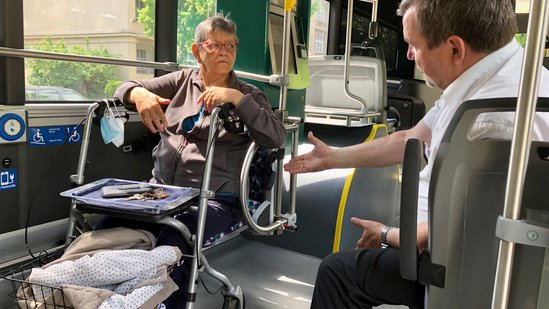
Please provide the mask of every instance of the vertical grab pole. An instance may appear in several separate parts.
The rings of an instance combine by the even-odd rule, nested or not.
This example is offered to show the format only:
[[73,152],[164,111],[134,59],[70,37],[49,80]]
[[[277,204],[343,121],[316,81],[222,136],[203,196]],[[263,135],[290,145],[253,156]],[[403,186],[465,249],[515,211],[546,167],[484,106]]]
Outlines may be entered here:
[[354,0],[348,0],[347,13],[346,37],[345,44],[345,55],[344,78],[344,88],[346,96],[351,99],[356,101],[362,105],[360,112],[365,113],[368,109],[368,105],[364,99],[350,92],[349,86],[350,62],[350,56],[352,48],[351,45],[352,25],[353,9]]
[[78,164],[77,169],[77,173],[70,176],[70,181],[76,185],[82,185],[84,182],[84,176],[90,139],[91,130],[92,126],[92,120],[94,112],[99,106],[99,103],[96,102],[89,106],[87,112],[82,138],[82,143],[80,149]]
[[[548,23],[549,11],[548,0],[531,1],[525,53],[523,61],[515,122],[507,181],[504,208],[504,217],[514,220],[519,220],[521,202],[525,176],[531,143],[531,133],[540,83],[542,62]],[[515,244],[504,240],[500,240],[492,303],[492,309],[503,309],[508,307],[512,268]]]
[[[282,121],[285,122],[288,117],[287,106],[288,73],[289,59],[289,50],[291,46],[290,42],[291,36],[291,18],[293,18],[292,9],[295,4],[296,0],[285,0],[284,7],[284,30],[283,37],[281,69],[281,75],[283,79],[280,88],[279,109],[282,113]],[[278,160],[277,165],[277,174],[275,194],[274,211],[275,211],[274,215],[278,220],[281,216],[282,210],[282,186],[283,164],[283,160]],[[290,175],[290,192],[296,191],[296,179],[295,175]]]

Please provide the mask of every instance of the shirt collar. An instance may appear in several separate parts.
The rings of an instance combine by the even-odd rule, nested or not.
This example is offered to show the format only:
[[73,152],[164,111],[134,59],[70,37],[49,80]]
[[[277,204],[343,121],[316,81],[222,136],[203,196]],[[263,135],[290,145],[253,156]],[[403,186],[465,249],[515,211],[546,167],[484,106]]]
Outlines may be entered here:
[[471,90],[480,87],[490,80],[499,67],[500,67],[514,54],[520,49],[520,46],[516,40],[512,39],[508,44],[492,53],[489,54],[473,65],[465,71],[442,92],[441,99],[448,104],[456,105],[471,97]]

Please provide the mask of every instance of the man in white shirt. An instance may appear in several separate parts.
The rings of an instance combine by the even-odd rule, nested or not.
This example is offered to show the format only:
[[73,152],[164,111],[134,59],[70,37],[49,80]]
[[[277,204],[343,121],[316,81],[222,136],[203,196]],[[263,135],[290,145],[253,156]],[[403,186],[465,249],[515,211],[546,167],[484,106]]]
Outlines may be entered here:
[[[407,58],[414,61],[427,78],[427,83],[441,90],[442,95],[435,105],[415,127],[373,141],[339,149],[332,149],[309,133],[309,140],[316,146],[311,152],[294,158],[284,168],[291,173],[313,172],[333,168],[385,166],[402,163],[406,139],[413,138],[421,140],[428,148],[428,163],[421,173],[418,204],[418,249],[423,250],[427,244],[427,199],[432,165],[442,138],[450,121],[459,105],[466,100],[499,97],[517,97],[522,63],[523,50],[513,38],[517,31],[516,20],[511,0],[403,0],[397,12],[403,19],[403,32],[405,41],[409,44]],[[351,222],[365,231],[357,244],[358,250],[338,252],[325,258],[319,269],[311,308],[368,308],[381,304],[402,304],[414,308],[423,308],[424,288],[417,282],[401,279],[398,264],[399,232],[397,228],[388,228],[382,223],[352,217]],[[513,113],[483,114],[475,124],[471,135],[476,138],[507,138],[513,127]],[[549,116],[536,115],[532,138],[538,140],[549,140]],[[549,73],[543,68],[540,96],[549,98]],[[390,247],[384,251],[382,245]]]

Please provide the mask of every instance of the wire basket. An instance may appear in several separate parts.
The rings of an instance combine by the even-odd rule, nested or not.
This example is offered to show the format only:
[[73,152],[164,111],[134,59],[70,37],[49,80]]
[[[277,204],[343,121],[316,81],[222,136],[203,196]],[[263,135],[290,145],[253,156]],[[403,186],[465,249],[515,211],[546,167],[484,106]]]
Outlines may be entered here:
[[14,299],[19,308],[32,309],[37,308],[44,309],[63,308],[72,309],[72,307],[66,305],[63,290],[58,287],[49,286],[30,282],[27,279],[31,272],[32,268],[40,267],[60,257],[63,252],[63,248],[53,252],[40,256],[29,262],[19,266],[9,271],[9,273],[1,276],[3,278],[11,282],[12,289],[8,296]]

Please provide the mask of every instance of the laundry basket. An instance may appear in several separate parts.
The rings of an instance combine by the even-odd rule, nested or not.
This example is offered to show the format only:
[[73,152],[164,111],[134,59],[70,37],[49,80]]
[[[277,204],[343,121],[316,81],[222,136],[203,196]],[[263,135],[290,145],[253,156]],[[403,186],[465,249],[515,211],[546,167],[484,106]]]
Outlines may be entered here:
[[12,289],[8,296],[14,299],[19,308],[38,308],[42,309],[73,308],[66,305],[62,288],[29,282],[27,278],[30,274],[33,268],[40,267],[58,258],[62,255],[64,247],[60,249],[46,254],[40,255],[31,261],[10,270],[7,274],[3,274],[2,277],[11,283]]

